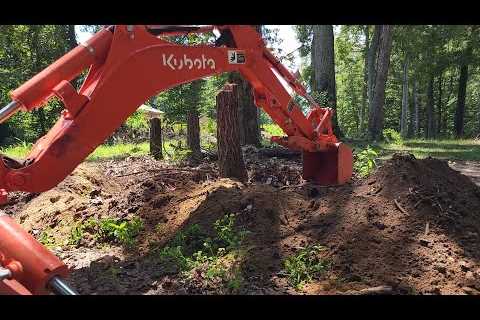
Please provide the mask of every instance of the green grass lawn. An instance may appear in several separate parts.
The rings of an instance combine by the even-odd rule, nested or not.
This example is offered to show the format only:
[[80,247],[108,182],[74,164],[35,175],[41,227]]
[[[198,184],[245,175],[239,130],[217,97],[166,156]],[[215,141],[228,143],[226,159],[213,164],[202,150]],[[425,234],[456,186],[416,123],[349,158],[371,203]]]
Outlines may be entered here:
[[[396,152],[408,152],[413,154],[418,158],[424,158],[430,156],[443,159],[460,160],[473,160],[480,161],[480,141],[470,140],[434,140],[414,139],[405,141],[401,144],[391,144],[383,143],[371,145],[379,154],[381,159],[386,159]],[[94,161],[102,159],[114,159],[125,158],[129,156],[140,156],[149,154],[149,143],[146,142],[138,144],[133,144],[129,143],[110,145],[105,144],[98,147],[87,159],[87,161]],[[2,149],[0,152],[12,158],[21,159],[25,158],[32,146],[23,144]],[[369,144],[363,141],[345,141],[353,147],[355,151],[359,151],[367,147]],[[171,141],[164,141],[164,147],[168,154],[172,155],[175,151],[170,145]],[[272,126],[264,129],[270,134],[276,135],[277,134],[281,135],[277,127]],[[164,156],[168,156],[164,151]],[[209,146],[209,150],[213,146]]]
[[[380,159],[386,159],[396,152],[408,152],[413,154],[417,158],[425,158],[429,156],[442,159],[461,160],[469,160],[480,161],[480,141],[470,140],[434,140],[412,139],[410,140],[406,140],[400,144],[392,144],[382,143],[374,145],[370,145],[380,154]],[[365,142],[353,141],[349,143],[353,146],[355,150],[359,150],[364,149],[368,144]]]
[[[105,159],[122,159],[131,156],[141,156],[149,154],[149,141],[137,144],[129,143],[122,143],[111,145],[104,144],[97,147],[95,151],[87,157],[86,161],[95,161]],[[32,146],[33,145],[18,145],[1,149],[0,153],[15,159],[24,159],[28,154]],[[165,149],[171,156],[174,152],[174,148],[169,144],[174,140],[164,142],[164,157],[169,157],[165,152]]]

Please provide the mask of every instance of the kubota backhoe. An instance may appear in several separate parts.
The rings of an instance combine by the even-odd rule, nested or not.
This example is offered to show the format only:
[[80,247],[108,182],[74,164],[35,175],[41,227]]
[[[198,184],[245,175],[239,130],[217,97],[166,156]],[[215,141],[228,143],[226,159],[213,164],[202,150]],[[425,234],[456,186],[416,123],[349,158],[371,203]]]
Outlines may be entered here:
[[[285,133],[286,137],[271,137],[272,141],[292,149],[302,151],[304,179],[323,185],[343,184],[350,179],[352,172],[352,152],[349,147],[338,141],[332,130],[332,109],[320,107],[307,93],[304,87],[274,56],[266,47],[260,35],[251,26],[229,25],[203,26],[117,25],[103,28],[84,44],[79,45],[11,93],[12,102],[0,110],[0,122],[4,122],[19,110],[30,111],[41,107],[54,95],[63,102],[64,108],[57,122],[50,131],[36,142],[26,159],[22,162],[0,155],[0,202],[6,203],[8,191],[42,192],[53,188],[74,170],[96,147],[102,143],[147,99],[172,87],[208,76],[237,71],[251,84],[256,105],[264,110]],[[19,226],[12,218],[5,214],[0,216],[0,294],[46,294],[52,291],[58,294],[77,294],[64,280],[68,273],[67,266]],[[186,46],[173,43],[167,37],[208,32],[220,34],[214,44]],[[306,117],[294,100],[294,96],[302,96],[311,106]],[[75,89],[70,82],[88,68],[88,73],[79,90]]]

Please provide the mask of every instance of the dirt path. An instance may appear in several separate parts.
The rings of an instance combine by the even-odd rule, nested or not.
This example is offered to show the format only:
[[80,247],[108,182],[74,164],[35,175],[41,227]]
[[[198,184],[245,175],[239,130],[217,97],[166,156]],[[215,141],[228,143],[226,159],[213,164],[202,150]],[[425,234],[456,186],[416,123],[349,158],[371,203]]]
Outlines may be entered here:
[[449,161],[449,165],[454,169],[471,178],[474,183],[479,186],[480,186],[480,161],[472,161],[457,160],[453,161]]

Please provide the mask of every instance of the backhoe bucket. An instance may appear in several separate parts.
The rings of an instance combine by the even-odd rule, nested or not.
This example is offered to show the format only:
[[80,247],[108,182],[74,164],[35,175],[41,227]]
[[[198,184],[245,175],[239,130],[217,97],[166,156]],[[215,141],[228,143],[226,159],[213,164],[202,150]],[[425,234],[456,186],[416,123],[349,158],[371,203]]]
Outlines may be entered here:
[[353,169],[353,160],[352,149],[343,143],[335,143],[330,149],[319,152],[311,152],[303,151],[303,177],[305,180],[313,182],[320,185],[337,185],[346,183],[351,178]]

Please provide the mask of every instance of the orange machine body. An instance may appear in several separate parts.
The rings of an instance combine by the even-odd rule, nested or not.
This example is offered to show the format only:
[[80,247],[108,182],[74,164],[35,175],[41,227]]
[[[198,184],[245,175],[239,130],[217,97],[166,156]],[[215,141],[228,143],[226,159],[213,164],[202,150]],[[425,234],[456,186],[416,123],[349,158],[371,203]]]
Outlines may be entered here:
[[67,277],[68,269],[66,265],[41,244],[10,217],[6,215],[0,215],[0,266],[9,269],[13,275],[13,279],[0,281],[0,292],[5,292],[26,294],[30,293],[35,294],[48,294],[47,285],[50,279],[55,276]]
[[[145,26],[115,26],[114,31],[105,29],[95,35],[84,45],[80,45],[23,85],[12,92],[12,99],[21,103],[24,109],[30,110],[45,102],[50,96],[57,96],[63,101],[65,109],[58,121],[50,131],[35,144],[22,168],[9,168],[0,160],[0,188],[9,191],[18,190],[32,192],[41,192],[51,189],[61,181],[138,108],[148,98],[177,85],[224,72],[238,71],[252,84],[255,101],[286,133],[286,137],[273,137],[272,140],[288,147],[309,152],[324,151],[336,146],[338,142],[331,129],[332,110],[312,105],[310,114],[306,118],[299,106],[295,104],[286,87],[301,96],[306,94],[305,89],[290,72],[277,61],[265,46],[259,34],[249,26],[223,26],[219,28],[230,30],[236,44],[235,48],[206,45],[186,46],[175,44],[150,33]],[[68,81],[89,67],[89,72],[80,90],[75,90]],[[234,56],[243,58],[231,62]]]

